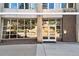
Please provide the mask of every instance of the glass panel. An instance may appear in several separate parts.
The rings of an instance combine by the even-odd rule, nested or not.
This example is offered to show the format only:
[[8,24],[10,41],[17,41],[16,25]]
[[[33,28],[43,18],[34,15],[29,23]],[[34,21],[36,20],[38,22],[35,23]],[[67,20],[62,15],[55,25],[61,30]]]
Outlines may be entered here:
[[31,8],[32,9],[36,9],[36,3],[31,3],[30,9]]
[[17,3],[11,3],[11,8],[12,8],[16,9],[17,7]]
[[55,19],[50,19],[49,21],[49,25],[55,25],[56,21],[55,23]]
[[57,35],[56,34],[57,38],[61,38],[61,32],[62,34],[61,25],[61,19],[57,19],[56,21],[57,21],[56,29]]
[[50,39],[55,39],[55,29],[56,31],[55,27],[51,26],[50,29],[50,33],[49,31],[50,35]]
[[29,3],[25,3],[25,9],[29,9]]
[[10,30],[10,26],[11,28],[10,24],[10,20],[8,19],[4,19],[3,22],[3,38],[9,38]]
[[55,19],[49,19],[49,38],[51,39],[55,39],[55,34],[56,36],[55,32],[56,28],[55,30],[56,24],[56,23]]
[[4,19],[3,22],[3,26],[5,27],[9,27],[10,25],[10,20],[8,19]]
[[10,38],[16,38],[17,30],[17,20],[15,19],[11,19],[11,25],[10,34]]
[[3,38],[7,39],[6,38],[8,39],[9,38],[9,34],[3,34]]
[[9,32],[11,27],[10,22],[10,20],[6,19],[4,19],[3,28],[3,30],[7,31],[8,32]]
[[9,8],[9,3],[4,3],[4,8]]
[[28,38],[35,37],[33,38],[37,37],[37,23],[36,19],[13,19],[7,20],[9,19],[4,19],[3,22],[3,38],[25,38],[30,37]]
[[54,3],[49,3],[49,9],[54,9]]
[[36,20],[31,20],[31,24],[29,25],[31,25],[30,30],[31,36],[29,37],[36,37],[37,36],[37,32],[35,31],[37,31],[37,27]]
[[54,8],[56,9],[61,8],[61,4],[59,3],[54,3]]
[[18,22],[18,27],[23,27],[24,25],[24,20],[23,19],[19,19]]
[[66,3],[61,3],[61,8],[66,8]]
[[73,3],[68,3],[68,8],[73,8]]
[[24,20],[23,19],[19,19],[18,22],[18,27],[17,32],[18,38],[21,38],[25,37],[24,30]]
[[48,20],[43,20],[43,39],[48,39],[48,29],[49,31],[48,26]]
[[43,3],[43,9],[48,9],[48,3]]
[[29,37],[29,33],[30,25],[30,19],[25,19],[25,37]]
[[25,22],[27,25],[27,37],[36,37],[37,35],[37,31],[36,33],[37,29],[36,20],[30,19],[31,20],[26,20],[26,22]]
[[18,5],[19,9],[24,9],[24,3],[19,3]]

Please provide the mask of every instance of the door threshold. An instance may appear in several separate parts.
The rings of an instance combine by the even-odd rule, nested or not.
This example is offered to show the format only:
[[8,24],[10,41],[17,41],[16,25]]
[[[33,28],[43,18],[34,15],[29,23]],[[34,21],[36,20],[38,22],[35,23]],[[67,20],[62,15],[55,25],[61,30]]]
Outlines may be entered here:
[[56,43],[56,40],[54,39],[49,40],[47,39],[43,39],[43,42],[48,43],[50,42],[53,43],[51,42]]

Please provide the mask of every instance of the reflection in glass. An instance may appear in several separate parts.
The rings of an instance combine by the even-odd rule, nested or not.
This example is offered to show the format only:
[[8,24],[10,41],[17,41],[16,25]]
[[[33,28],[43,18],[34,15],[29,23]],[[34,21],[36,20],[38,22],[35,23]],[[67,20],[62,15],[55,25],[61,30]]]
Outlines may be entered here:
[[67,4],[65,3],[61,3],[61,8],[66,8],[66,6]]
[[25,9],[29,9],[29,3],[25,3]]
[[44,39],[48,39],[48,29],[49,31],[48,26],[48,20],[43,20],[43,37]]
[[68,8],[73,8],[73,3],[68,3]]
[[49,9],[54,9],[54,3],[49,3]]
[[48,3],[43,3],[43,9],[48,9]]
[[9,3],[4,3],[4,8],[9,8]]
[[11,3],[11,8],[16,9],[17,7],[17,3]]
[[3,23],[3,38],[28,38],[35,37],[33,38],[37,37],[37,24],[36,19],[4,19],[2,23]]
[[24,9],[24,3],[18,3],[18,8],[20,9]]
[[32,9],[36,9],[36,3],[31,3],[30,6],[31,4],[30,8]]
[[55,36],[57,38],[61,38],[61,32],[62,34],[61,29],[61,19],[47,19],[43,20],[43,34],[42,32],[43,36],[43,39],[55,39]]

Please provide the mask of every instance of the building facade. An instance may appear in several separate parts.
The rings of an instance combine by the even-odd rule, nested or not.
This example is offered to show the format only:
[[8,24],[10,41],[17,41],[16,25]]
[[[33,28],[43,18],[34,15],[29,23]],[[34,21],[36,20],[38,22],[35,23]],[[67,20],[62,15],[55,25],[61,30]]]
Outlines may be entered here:
[[[30,13],[28,14],[30,15],[20,14],[10,14],[12,15],[8,14],[0,15],[0,40],[7,40],[22,39],[26,39],[26,40],[28,39],[35,40],[35,38],[37,42],[51,42],[55,41],[56,43],[56,41],[71,42],[78,42],[79,40],[78,32],[79,32],[77,28],[79,28],[78,23],[78,15],[65,15],[59,14],[61,15],[57,14],[59,15],[53,15],[52,12],[58,13],[67,12],[77,12],[78,10],[77,5],[78,7],[78,4],[72,3],[0,3],[0,12],[3,13],[1,12],[7,13],[5,12],[12,13]],[[50,15],[44,14],[45,15],[41,15],[29,14],[31,13],[51,13]]]

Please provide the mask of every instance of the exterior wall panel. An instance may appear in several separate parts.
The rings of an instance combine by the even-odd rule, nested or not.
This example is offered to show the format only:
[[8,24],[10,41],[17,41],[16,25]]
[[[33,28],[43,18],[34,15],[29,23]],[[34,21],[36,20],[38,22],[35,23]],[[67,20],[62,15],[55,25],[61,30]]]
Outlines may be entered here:
[[64,15],[63,18],[63,41],[74,42],[76,41],[76,16],[74,15]]

